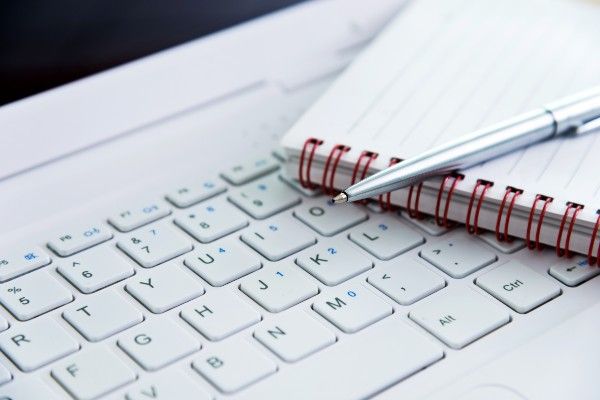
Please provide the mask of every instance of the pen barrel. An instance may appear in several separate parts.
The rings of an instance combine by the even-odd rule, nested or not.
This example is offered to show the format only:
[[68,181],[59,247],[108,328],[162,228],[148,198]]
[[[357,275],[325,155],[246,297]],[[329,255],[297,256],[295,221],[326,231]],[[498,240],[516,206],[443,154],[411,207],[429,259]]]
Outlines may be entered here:
[[415,184],[425,179],[435,176],[443,175],[456,170],[464,169],[496,157],[510,153],[532,143],[538,142],[554,136],[556,132],[556,126],[553,116],[545,110],[540,110],[520,115],[512,119],[462,137],[430,150],[418,156],[399,163],[392,167],[375,174],[344,191],[348,197],[349,201],[354,201],[367,198]]

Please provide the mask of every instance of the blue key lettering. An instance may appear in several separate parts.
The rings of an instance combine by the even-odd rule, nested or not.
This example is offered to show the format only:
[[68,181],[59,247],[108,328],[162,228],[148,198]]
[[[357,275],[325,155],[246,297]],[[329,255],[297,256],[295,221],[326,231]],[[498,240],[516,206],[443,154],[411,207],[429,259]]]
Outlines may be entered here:
[[348,290],[347,295],[351,297],[355,297],[358,295],[353,291],[349,291]]
[[332,255],[337,254],[337,250],[334,248],[329,248],[328,247],[327,252]]
[[206,209],[207,211],[212,213],[212,212],[216,211],[215,210],[213,206],[208,206]]
[[39,257],[36,254],[32,253],[28,253],[24,255],[24,258],[27,260],[33,260]]
[[270,225],[269,228],[271,231],[278,231],[278,227],[274,225]]
[[203,185],[204,187],[209,189],[214,187],[215,185],[214,183],[210,182],[205,182]]
[[279,271],[275,273],[277,274],[276,275],[280,277],[282,277],[285,275],[281,272]]
[[219,249],[219,253],[225,253],[226,251],[224,248],[220,247]]
[[382,231],[386,231],[388,228],[388,226],[387,225],[382,223],[383,224],[380,224],[378,225],[379,229],[384,230]]

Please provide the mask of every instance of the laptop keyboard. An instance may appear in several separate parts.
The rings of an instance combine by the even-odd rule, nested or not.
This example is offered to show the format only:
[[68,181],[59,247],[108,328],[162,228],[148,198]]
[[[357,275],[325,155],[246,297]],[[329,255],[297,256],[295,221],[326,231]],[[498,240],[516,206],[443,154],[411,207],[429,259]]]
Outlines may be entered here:
[[[49,365],[51,380],[75,399],[95,399],[120,389],[118,398],[201,399],[228,394],[267,398],[274,387],[299,387],[298,399],[334,393],[340,398],[359,398],[373,394],[434,363],[441,362],[447,349],[461,349],[489,335],[499,334],[515,313],[526,313],[562,294],[560,284],[575,286],[597,275],[599,270],[588,267],[584,259],[562,260],[545,276],[515,261],[498,263],[524,247],[518,240],[507,246],[496,244],[485,234],[479,239],[438,227],[429,220],[409,220],[393,214],[381,214],[376,206],[332,206],[319,192],[303,189],[281,173],[279,161],[271,156],[232,167],[218,177],[164,190],[164,200],[125,205],[102,221],[88,221],[47,239],[46,247],[33,243],[0,250],[0,302],[16,321],[0,316],[0,349],[23,374],[14,375],[0,363],[0,399],[53,399],[60,390],[47,387],[50,382],[27,378],[27,374]],[[472,279],[472,288],[454,283],[494,263],[499,265]],[[370,367],[357,375],[353,362]],[[304,370],[300,377],[291,366]]]

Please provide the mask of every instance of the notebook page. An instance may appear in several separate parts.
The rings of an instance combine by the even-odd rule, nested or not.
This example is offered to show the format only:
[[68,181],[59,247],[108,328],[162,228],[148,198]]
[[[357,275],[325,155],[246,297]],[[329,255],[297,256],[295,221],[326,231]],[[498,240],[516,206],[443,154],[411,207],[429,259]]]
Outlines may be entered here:
[[[305,114],[284,139],[284,147],[298,152],[307,137],[316,136],[327,141],[317,154],[325,158],[334,143],[345,143],[354,149],[345,158],[353,162],[363,148],[381,153],[374,168],[385,168],[390,157],[406,158],[474,130],[537,107],[545,103],[600,83],[600,4],[586,1],[548,0],[423,0],[411,4],[358,59],[317,103]],[[600,203],[600,174],[596,173],[595,161],[600,152],[600,134],[591,134],[585,137],[554,140],[525,149],[470,169],[467,173],[469,177],[488,179],[525,189],[529,192],[568,197],[568,200],[587,204]]]

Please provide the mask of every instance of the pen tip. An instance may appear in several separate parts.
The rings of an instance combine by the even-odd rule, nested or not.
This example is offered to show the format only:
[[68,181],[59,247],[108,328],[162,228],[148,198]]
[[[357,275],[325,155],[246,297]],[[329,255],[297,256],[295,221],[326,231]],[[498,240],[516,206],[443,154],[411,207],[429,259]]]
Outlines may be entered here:
[[332,202],[336,204],[348,202],[348,197],[345,192],[341,192],[332,199]]

